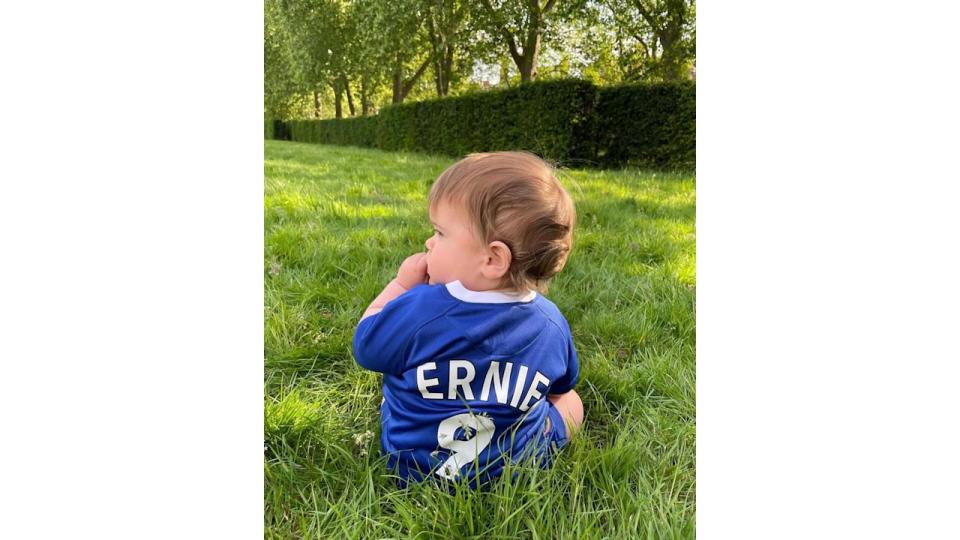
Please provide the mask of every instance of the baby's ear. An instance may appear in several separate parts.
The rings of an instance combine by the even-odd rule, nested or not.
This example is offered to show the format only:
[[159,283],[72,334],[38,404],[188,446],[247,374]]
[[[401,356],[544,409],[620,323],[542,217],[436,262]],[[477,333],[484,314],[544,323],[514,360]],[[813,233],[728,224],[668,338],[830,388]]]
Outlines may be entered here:
[[512,259],[512,254],[508,246],[504,243],[500,241],[494,241],[487,245],[487,257],[483,265],[481,272],[487,279],[499,279],[506,275],[510,267]]

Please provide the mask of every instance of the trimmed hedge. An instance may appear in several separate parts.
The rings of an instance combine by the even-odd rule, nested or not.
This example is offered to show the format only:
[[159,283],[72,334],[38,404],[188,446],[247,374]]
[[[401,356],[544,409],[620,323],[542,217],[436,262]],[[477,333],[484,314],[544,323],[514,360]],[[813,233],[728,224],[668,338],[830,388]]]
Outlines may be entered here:
[[333,144],[359,146],[374,146],[374,137],[378,121],[381,120],[376,116],[360,116],[351,118],[319,120],[301,120],[285,122],[288,140],[326,144]]
[[[373,147],[384,150],[408,150],[460,157],[470,152],[523,149],[564,165],[615,166],[691,167],[695,162],[695,85],[691,83],[651,83],[598,88],[588,81],[567,79],[529,83],[515,88],[388,106],[375,116],[320,120],[299,120],[273,123],[273,138],[305,142]],[[269,127],[264,134],[270,138]]]
[[528,150],[540,156],[558,160],[565,160],[583,139],[577,128],[584,122],[584,111],[591,109],[596,99],[596,88],[588,82],[575,80],[530,83],[509,89],[419,102],[387,108],[379,114],[380,124],[376,134],[376,147],[389,150],[415,150],[460,157],[466,153],[513,149]]
[[634,165],[661,167],[681,166],[690,167],[695,166],[696,130],[696,92],[695,83],[639,84],[600,88],[596,117],[598,122],[596,137],[598,156],[608,166]]
[[291,140],[290,129],[289,122],[285,122],[278,120],[265,120],[264,123],[265,139],[286,140]]

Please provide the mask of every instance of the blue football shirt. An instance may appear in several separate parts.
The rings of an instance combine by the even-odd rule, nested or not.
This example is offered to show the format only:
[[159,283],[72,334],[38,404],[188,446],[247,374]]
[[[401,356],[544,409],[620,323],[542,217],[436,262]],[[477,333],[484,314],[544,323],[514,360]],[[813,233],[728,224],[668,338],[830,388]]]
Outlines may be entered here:
[[553,303],[533,290],[525,295],[471,291],[456,281],[443,285],[419,285],[386,304],[381,312],[360,321],[353,338],[353,352],[359,366],[385,374],[381,407],[381,448],[388,457],[387,466],[402,478],[418,481],[431,477],[458,481],[465,478],[472,487],[486,484],[501,473],[506,460],[514,462],[535,455],[544,467],[550,463],[545,446],[541,444],[548,408],[547,395],[567,392],[575,387],[579,376],[578,360],[568,323]]

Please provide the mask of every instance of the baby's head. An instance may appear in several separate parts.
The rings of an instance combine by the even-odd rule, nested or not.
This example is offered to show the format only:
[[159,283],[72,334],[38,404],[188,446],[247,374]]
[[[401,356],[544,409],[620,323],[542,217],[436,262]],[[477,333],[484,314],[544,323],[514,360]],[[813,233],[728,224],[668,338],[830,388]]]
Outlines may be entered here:
[[470,154],[445,170],[434,183],[429,196],[429,214],[436,231],[427,241],[427,269],[430,284],[460,281],[465,288],[478,291],[491,290],[526,291],[530,289],[546,292],[550,279],[564,267],[572,245],[575,211],[572,199],[555,177],[554,168],[532,153],[518,151]]

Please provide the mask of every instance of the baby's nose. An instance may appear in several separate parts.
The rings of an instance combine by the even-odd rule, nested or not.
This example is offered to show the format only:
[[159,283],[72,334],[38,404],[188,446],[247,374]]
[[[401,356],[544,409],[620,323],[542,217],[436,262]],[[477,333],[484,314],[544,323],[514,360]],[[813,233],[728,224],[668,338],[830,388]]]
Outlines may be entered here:
[[429,251],[431,248],[432,242],[432,236],[425,241],[425,246]]

